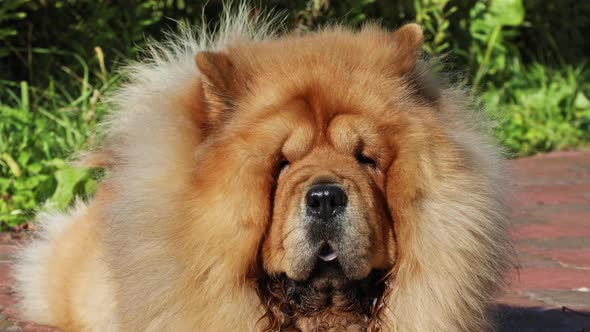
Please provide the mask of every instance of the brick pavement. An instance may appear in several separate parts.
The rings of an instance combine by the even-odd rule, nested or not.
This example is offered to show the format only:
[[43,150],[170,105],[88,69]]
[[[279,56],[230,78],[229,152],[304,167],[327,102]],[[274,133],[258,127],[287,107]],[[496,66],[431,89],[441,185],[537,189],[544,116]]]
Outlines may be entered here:
[[[590,332],[590,150],[579,152],[558,152],[511,161],[515,190],[512,199],[512,234],[518,254],[519,269],[510,276],[511,283],[506,295],[498,300],[498,316],[501,332],[533,331],[576,332]],[[20,240],[5,233],[0,235],[0,331],[52,331],[20,320],[14,308],[15,300],[11,288],[12,280],[9,275],[11,256]]]
[[510,291],[500,300],[500,311],[501,331],[555,331],[590,332],[590,150],[579,152],[558,152],[510,161],[515,188],[512,200],[512,224],[511,232],[518,254],[519,269],[511,275]]

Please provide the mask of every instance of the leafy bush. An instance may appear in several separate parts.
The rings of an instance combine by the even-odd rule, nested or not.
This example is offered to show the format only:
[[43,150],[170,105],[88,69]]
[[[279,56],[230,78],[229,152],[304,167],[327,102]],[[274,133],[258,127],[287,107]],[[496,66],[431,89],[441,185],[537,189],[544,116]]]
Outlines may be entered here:
[[[79,169],[69,165],[67,157],[96,140],[93,129],[106,112],[102,97],[116,86],[119,80],[116,69],[128,59],[135,59],[148,36],[162,40],[165,30],[176,30],[178,22],[170,18],[199,22],[202,12],[214,22],[222,6],[220,1],[97,0],[93,1],[69,0],[0,0],[0,126],[0,229],[17,226],[30,219],[33,212],[44,204],[50,207],[65,208],[77,194],[83,197],[92,193],[99,173],[95,170]],[[333,21],[344,21],[357,26],[368,20],[378,20],[385,26],[393,28],[410,21],[416,21],[425,28],[425,52],[454,66],[448,75],[455,83],[471,86],[481,97],[482,103],[498,122],[494,132],[512,157],[553,150],[579,147],[590,142],[590,71],[585,64],[590,46],[585,34],[590,28],[590,2],[574,0],[551,1],[533,0],[341,0],[267,0],[265,5],[289,12],[291,29],[309,30]]]
[[590,142],[590,102],[587,97],[590,90],[589,78],[590,73],[581,66],[577,67],[569,65],[559,70],[548,68],[538,63],[531,64],[522,69],[522,64],[516,62],[509,65],[510,69],[521,74],[515,74],[507,81],[496,89],[488,89],[483,96],[489,110],[499,120],[500,124],[496,129],[497,136],[509,150],[521,155],[531,154],[540,151],[548,151],[573,148]]
[[68,164],[66,158],[70,153],[74,153],[93,140],[93,130],[97,122],[105,112],[104,106],[97,102],[102,91],[108,89],[109,85],[105,85],[100,89],[90,90],[89,84],[82,82],[83,89],[79,97],[69,96],[64,100],[51,92],[46,92],[53,103],[42,104],[32,110],[29,100],[29,87],[24,81],[20,87],[20,96],[11,96],[20,101],[10,106],[0,103],[0,197],[0,220],[4,226],[15,226],[30,218],[33,211],[44,202],[48,208],[64,209],[76,195],[84,196],[94,191],[96,171],[76,168]]

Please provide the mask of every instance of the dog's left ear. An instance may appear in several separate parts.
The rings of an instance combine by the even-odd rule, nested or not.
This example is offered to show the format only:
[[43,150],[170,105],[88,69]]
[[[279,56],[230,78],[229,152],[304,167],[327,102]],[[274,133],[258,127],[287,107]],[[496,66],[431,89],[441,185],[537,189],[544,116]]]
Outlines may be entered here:
[[238,69],[228,54],[221,52],[203,51],[196,54],[195,61],[197,66],[201,74],[202,86],[205,100],[209,107],[207,117],[210,126],[214,126],[223,121],[235,104],[238,97],[243,93],[246,86],[245,77]]
[[414,23],[410,23],[403,26],[392,34],[391,43],[394,49],[394,60],[392,64],[392,72],[396,75],[406,77],[411,83],[413,93],[422,101],[432,103],[436,103],[440,97],[439,83],[435,76],[431,73],[427,65],[418,61],[422,51],[423,39],[423,32],[421,27]]
[[423,41],[423,33],[422,28],[417,24],[411,23],[403,26],[394,32],[391,39],[395,54],[395,60],[393,64],[395,73],[399,75],[404,75],[413,71],[418,61],[418,58],[421,52]]

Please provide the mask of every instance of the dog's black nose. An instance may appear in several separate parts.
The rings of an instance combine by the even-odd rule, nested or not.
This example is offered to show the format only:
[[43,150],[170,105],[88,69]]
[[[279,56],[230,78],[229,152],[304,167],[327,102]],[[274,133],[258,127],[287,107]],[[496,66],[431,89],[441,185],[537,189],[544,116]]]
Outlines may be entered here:
[[306,195],[307,210],[307,214],[316,217],[327,220],[335,216],[339,213],[343,211],[347,204],[348,198],[343,189],[336,185],[330,184],[318,184],[312,186],[308,191]]

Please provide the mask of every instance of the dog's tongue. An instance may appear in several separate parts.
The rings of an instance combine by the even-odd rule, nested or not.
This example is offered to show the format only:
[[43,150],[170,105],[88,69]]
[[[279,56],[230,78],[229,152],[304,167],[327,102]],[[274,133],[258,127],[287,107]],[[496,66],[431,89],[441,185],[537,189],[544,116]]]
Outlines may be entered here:
[[338,256],[338,255],[329,245],[325,245],[327,246],[322,247],[318,255],[319,258],[324,261],[327,262],[335,260]]
[[324,261],[328,262],[334,260],[338,257],[337,253],[333,252],[327,255],[324,255],[320,254],[319,257],[321,259]]

